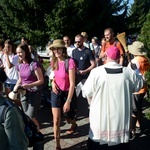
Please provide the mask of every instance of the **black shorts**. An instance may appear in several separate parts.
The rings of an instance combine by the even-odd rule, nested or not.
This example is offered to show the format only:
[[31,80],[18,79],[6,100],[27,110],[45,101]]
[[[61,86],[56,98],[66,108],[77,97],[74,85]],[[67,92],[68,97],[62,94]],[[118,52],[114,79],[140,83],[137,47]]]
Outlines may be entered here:
[[[54,108],[62,108],[65,103],[67,99],[68,93],[68,91],[59,91],[58,94],[55,94],[52,90],[51,92],[51,107]],[[70,107],[70,111],[64,114],[66,118],[74,119],[76,114],[76,95],[75,90],[71,101]]]
[[141,111],[142,111],[142,104],[144,99],[145,93],[141,93],[143,94],[132,94],[132,110],[133,114],[138,112]]

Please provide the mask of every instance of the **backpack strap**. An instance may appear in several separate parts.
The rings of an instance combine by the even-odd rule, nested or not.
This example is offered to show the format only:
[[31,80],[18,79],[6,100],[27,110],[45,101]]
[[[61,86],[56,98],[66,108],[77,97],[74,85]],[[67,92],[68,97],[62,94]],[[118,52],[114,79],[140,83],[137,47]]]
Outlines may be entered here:
[[117,47],[118,40],[115,40],[114,42],[114,46]]
[[0,106],[0,123],[3,125],[5,121],[6,115],[9,109],[10,108],[14,105],[8,100],[7,100],[2,104],[4,105]]
[[19,63],[17,64],[18,68],[18,70],[19,72],[21,68],[21,64]]
[[30,70],[33,71],[34,69],[33,70],[33,65],[34,61],[33,60],[30,64]]
[[65,70],[68,74],[69,72],[69,59],[71,58],[67,58],[66,60],[65,58]]

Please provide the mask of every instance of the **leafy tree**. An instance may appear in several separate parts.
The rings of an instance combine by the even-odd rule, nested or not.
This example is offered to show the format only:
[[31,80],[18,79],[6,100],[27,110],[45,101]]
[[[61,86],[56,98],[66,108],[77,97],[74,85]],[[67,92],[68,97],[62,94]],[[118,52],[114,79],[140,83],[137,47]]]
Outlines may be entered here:
[[[146,21],[145,21],[141,30],[141,32],[138,39],[139,40],[143,42],[146,48],[150,51],[150,10],[148,14],[147,13]],[[148,57],[150,58],[150,54]]]
[[139,34],[144,22],[145,22],[147,13],[148,13],[150,9],[149,5],[150,7],[150,1],[148,0],[134,0],[134,2],[131,7],[131,9],[129,13],[128,23],[129,25],[129,31],[133,33],[137,33]]
[[[147,56],[150,60],[150,10],[148,14],[147,13],[146,21],[145,21],[143,26],[141,30],[141,32],[138,38],[139,41],[143,42],[147,50]],[[147,99],[150,103],[150,69],[146,74],[146,76],[145,76],[147,80],[148,90],[148,95],[149,95]],[[147,112],[146,115],[147,118],[150,119],[150,112]]]
[[62,0],[26,0],[22,1],[18,0],[1,0],[0,7],[0,18],[2,18],[0,21],[0,26],[2,31],[1,35],[3,35],[7,38],[11,38],[14,40],[19,39],[23,36],[29,39],[32,43],[40,45],[46,43],[50,39],[61,38],[62,36],[67,34],[73,37],[77,34],[83,31],[87,31],[89,35],[94,36],[99,36],[103,34],[103,30],[107,27],[113,27],[116,32],[124,31],[126,27],[125,21],[125,17],[127,12],[127,6],[128,0],[122,2],[122,0]]
[[0,17],[2,18],[0,21],[0,25],[4,34],[7,35],[7,38],[12,38],[13,40],[21,38],[23,36],[24,36],[29,39],[32,43],[42,43],[46,42],[44,40],[46,37],[46,33],[45,35],[46,29],[46,25],[43,18],[44,18],[46,13],[48,12],[50,4],[50,1],[45,0],[41,2],[40,0],[27,0],[23,1],[17,0],[10,1],[12,0],[1,0],[0,7]]
[[127,5],[128,1],[124,2],[122,2],[122,0],[111,1],[111,0],[76,0],[77,1],[71,0],[60,0],[55,6],[51,13],[46,16],[46,21],[48,28],[48,34],[53,38],[59,38],[66,34],[72,35],[73,36],[84,31],[88,32],[91,36],[99,36],[103,34],[103,30],[107,27],[112,27],[117,31],[125,30],[125,28],[123,29],[121,28],[125,27],[125,17],[127,13]]

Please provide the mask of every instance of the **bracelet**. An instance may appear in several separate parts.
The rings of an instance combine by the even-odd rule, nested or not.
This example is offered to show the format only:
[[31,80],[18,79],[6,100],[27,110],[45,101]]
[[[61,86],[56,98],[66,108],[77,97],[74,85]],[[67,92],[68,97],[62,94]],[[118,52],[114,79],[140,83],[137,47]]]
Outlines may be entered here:
[[67,99],[66,101],[71,103],[71,99]]

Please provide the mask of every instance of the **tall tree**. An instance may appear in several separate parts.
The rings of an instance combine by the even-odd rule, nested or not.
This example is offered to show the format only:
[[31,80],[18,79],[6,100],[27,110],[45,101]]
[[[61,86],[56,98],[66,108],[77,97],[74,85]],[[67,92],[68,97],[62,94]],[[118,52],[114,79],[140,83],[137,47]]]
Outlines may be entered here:
[[125,27],[125,17],[127,13],[127,6],[128,0],[124,2],[125,1],[119,0],[89,0],[60,0],[55,6],[52,12],[46,16],[46,21],[48,28],[48,33],[52,38],[56,38],[61,37],[65,34],[69,34],[74,36],[74,35],[84,31],[88,32],[91,36],[99,36],[103,34],[103,30],[107,27],[112,27],[116,29],[114,30],[120,31],[118,30],[123,30],[122,27]]
[[128,0],[124,0],[122,3],[122,0],[62,0],[26,0],[22,1],[18,0],[1,0],[0,7],[0,25],[3,34],[4,34],[9,38],[18,39],[24,36],[29,39],[33,43],[41,45],[42,43],[46,43],[49,39],[53,38],[61,38],[63,35],[68,34],[72,36],[81,32],[82,31],[86,31],[92,36],[100,36],[103,32],[104,28],[109,27],[113,27],[117,32],[122,30],[125,26],[125,18],[127,10],[126,3],[127,5]]
[[[150,61],[150,10],[146,17],[146,21],[145,21],[143,26],[141,30],[141,32],[138,38],[139,41],[143,42],[145,47],[146,47],[147,51],[147,55]],[[148,95],[147,99],[150,103],[150,70],[146,73],[145,77],[147,82],[148,88]],[[146,115],[147,118],[150,119],[150,112],[147,112]]]
[[129,12],[129,18],[128,22],[129,26],[129,31],[133,33],[140,33],[140,31],[142,27],[144,22],[145,22],[147,13],[148,13],[150,9],[149,5],[150,7],[150,1],[148,0],[134,0],[134,2],[131,6],[131,10]]
[[43,18],[44,18],[46,13],[49,11],[51,2],[47,0],[42,1],[42,4],[40,0],[23,0],[25,1],[16,0],[10,1],[12,0],[1,0],[0,7],[0,17],[2,18],[0,21],[0,25],[4,34],[7,35],[7,38],[18,39],[24,36],[29,39],[32,43],[43,43],[46,36],[45,31],[46,33],[46,25]]
[[[144,23],[142,29],[141,27],[141,32],[138,38],[138,40],[139,40],[144,43],[145,47],[150,51],[150,10],[146,17],[146,21]],[[149,54],[149,59],[150,57],[150,52]]]

